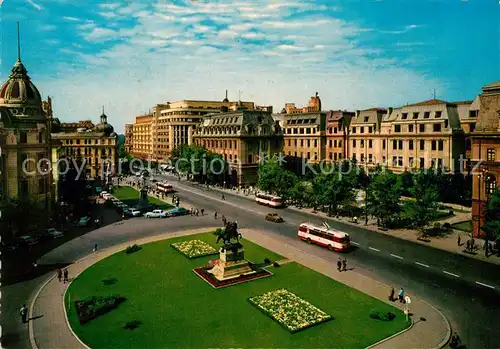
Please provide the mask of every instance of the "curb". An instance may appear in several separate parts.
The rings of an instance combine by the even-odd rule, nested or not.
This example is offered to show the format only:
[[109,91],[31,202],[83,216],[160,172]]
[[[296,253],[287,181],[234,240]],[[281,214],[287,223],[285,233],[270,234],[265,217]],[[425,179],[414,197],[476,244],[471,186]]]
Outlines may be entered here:
[[410,326],[407,328],[397,333],[392,335],[373,344],[365,348],[366,349],[374,348],[379,345],[392,339],[412,329],[414,325],[413,319],[410,318],[411,322]]
[[[38,297],[41,292],[51,280],[55,278],[55,275],[53,275],[47,279],[40,287],[34,297],[30,305],[29,311],[28,318],[29,319],[33,317],[33,314],[35,303]],[[30,342],[33,349],[39,349],[35,339],[33,325],[33,321],[29,321],[28,325],[29,337]]]
[[422,299],[420,300],[435,310],[443,319],[446,325],[447,329],[447,333],[444,339],[436,347],[431,349],[440,349],[444,347],[447,344],[451,337],[451,326],[449,321],[444,315],[444,314],[431,304]]

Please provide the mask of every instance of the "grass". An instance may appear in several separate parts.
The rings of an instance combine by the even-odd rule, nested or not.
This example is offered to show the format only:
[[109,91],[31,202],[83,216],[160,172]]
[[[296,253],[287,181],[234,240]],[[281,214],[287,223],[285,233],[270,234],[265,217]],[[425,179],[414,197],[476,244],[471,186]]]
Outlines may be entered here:
[[463,221],[465,222],[460,222],[452,224],[451,225],[452,228],[458,230],[459,230],[470,233],[472,230],[472,221]]
[[[126,186],[122,187],[113,189],[112,195],[130,207],[134,207],[138,204],[140,193],[135,189],[131,187]],[[166,203],[152,196],[148,196],[149,203],[157,205],[161,209],[165,210],[169,209],[174,208],[174,206]]]
[[[195,239],[202,240],[215,247],[215,236],[206,233],[192,236],[175,238],[144,245],[142,250],[129,256],[122,252],[111,256],[92,266],[84,272],[70,285],[65,302],[77,300],[90,296],[118,294],[127,298],[127,302],[111,312],[93,320],[84,326],[79,324],[72,304],[68,311],[68,318],[75,333],[88,345],[94,349],[105,348],[202,348],[229,347],[334,348],[364,348],[409,326],[402,312],[392,306],[346,286],[296,263],[289,263],[277,268],[271,268],[274,276],[220,289],[213,289],[191,270],[208,262],[214,255],[189,260],[169,246],[174,242]],[[284,287],[331,316],[333,320],[294,334],[289,332],[249,303],[247,298]],[[243,239],[246,258],[256,263],[262,263],[267,256],[273,262],[283,257]],[[391,323],[369,318],[371,311],[392,312],[398,316]],[[132,321],[140,321],[140,326],[133,330],[126,330],[121,327]],[[110,285],[104,285],[102,279],[116,278],[117,282]]]
[[436,213],[436,217],[435,221],[444,220],[454,216],[454,214],[452,214],[450,215],[448,211],[439,211]]

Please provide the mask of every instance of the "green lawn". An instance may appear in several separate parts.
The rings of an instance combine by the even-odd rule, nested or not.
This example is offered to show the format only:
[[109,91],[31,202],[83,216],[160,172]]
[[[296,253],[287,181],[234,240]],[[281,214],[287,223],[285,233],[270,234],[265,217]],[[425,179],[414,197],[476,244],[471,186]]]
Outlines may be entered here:
[[[136,206],[138,202],[140,194],[137,190],[131,187],[127,186],[113,189],[112,195],[124,203],[131,207]],[[148,196],[149,203],[158,205],[159,208],[164,210],[169,209],[174,207],[174,206],[166,203],[152,196]]]
[[460,230],[465,232],[469,232],[469,234],[472,230],[472,221],[465,221],[463,222],[462,222],[451,224],[451,227],[454,229]]
[[[118,308],[82,326],[78,322],[73,303],[69,308],[68,316],[73,329],[80,338],[93,349],[106,348],[251,348],[259,347],[274,348],[364,348],[409,326],[405,321],[404,314],[392,306],[359,292],[296,263],[286,264],[279,268],[270,267],[273,276],[221,289],[214,289],[194,273],[191,269],[207,263],[213,256],[202,257],[198,259],[188,259],[170,246],[172,242],[195,239],[203,240],[215,247],[215,236],[206,233],[187,237],[175,238],[145,245],[141,251],[128,255],[122,252],[111,256],[86,270],[71,285],[66,295],[67,308],[69,297],[72,301],[90,296],[116,294],[128,298]],[[249,303],[247,298],[284,287],[335,318],[330,321],[292,334]],[[254,262],[262,262],[267,256],[272,262],[282,257],[243,239],[246,258]],[[398,316],[391,323],[369,318],[370,311],[393,312]],[[132,331],[121,328],[124,323],[134,320],[142,321],[140,327]],[[103,285],[102,279],[117,278],[117,284]]]

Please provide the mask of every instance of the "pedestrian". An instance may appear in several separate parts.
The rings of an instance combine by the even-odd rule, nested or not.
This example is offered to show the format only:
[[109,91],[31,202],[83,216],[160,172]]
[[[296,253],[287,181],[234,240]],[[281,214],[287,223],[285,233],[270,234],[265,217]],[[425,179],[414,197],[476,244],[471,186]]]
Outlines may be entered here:
[[97,251],[97,244],[95,244],[93,249],[93,253],[96,253]]
[[391,286],[390,295],[389,294],[389,299],[391,302],[394,301],[394,296],[395,292],[394,287]]
[[347,261],[345,257],[342,262],[343,270],[343,271],[347,271]]
[[196,209],[196,216],[199,216],[199,211],[200,210]]
[[400,288],[399,295],[398,293],[399,302],[403,303],[404,301],[404,292],[403,288]]
[[225,200],[225,196],[223,194],[222,196],[222,200]]
[[204,209],[201,209],[201,214],[203,217],[204,213]]
[[222,219],[223,225],[225,226],[227,222],[226,218],[223,214]]
[[337,268],[340,273],[341,271],[342,266],[342,262],[339,256],[337,263]]
[[63,280],[64,283],[69,282],[68,275],[68,269],[66,269],[68,268],[64,269],[63,276],[64,277]]
[[27,321],[27,316],[28,310],[25,304],[23,304],[20,310],[20,312],[22,323],[26,323]]
[[461,246],[461,238],[460,234],[458,234],[457,241],[457,245],[460,246]]
[[217,219],[217,213],[215,210],[214,215],[214,219]]
[[467,240],[466,243],[466,250],[469,251],[470,249],[470,240]]
[[63,281],[62,280],[62,271],[59,267],[57,270],[57,277],[59,282]]

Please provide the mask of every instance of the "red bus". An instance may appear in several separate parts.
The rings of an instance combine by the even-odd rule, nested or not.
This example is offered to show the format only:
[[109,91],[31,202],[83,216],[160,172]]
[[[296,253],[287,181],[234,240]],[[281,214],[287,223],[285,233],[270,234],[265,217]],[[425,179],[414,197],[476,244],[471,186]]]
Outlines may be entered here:
[[343,251],[347,250],[351,247],[349,234],[333,229],[325,222],[322,226],[320,226],[310,223],[303,223],[299,225],[298,232],[298,237],[303,240],[311,244],[314,243],[318,245],[326,247],[330,250],[335,251]]
[[156,185],[156,189],[161,192],[165,193],[166,194],[175,192],[172,186],[172,185],[166,182],[158,182]]
[[284,206],[283,203],[282,198],[277,196],[272,195],[263,193],[258,193],[255,198],[255,201],[260,204],[272,207],[280,207]]

